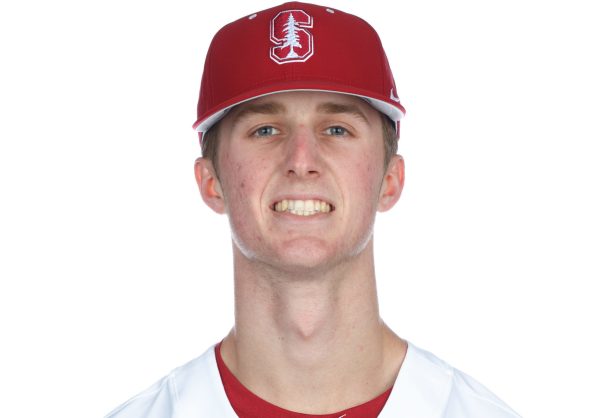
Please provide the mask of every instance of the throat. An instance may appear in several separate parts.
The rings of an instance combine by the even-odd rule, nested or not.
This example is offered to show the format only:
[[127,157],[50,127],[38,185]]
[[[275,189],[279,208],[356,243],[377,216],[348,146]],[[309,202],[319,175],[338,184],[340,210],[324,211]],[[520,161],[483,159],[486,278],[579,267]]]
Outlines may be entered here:
[[[376,334],[380,325],[376,303],[368,303],[364,300],[360,303],[352,298],[347,297],[344,304],[340,304],[339,289],[332,288],[324,290],[323,283],[314,283],[314,287],[304,283],[289,294],[281,295],[274,307],[273,317],[276,322],[275,326],[277,335],[280,337],[278,343],[280,352],[287,362],[311,370],[322,368],[326,365],[342,360],[341,353],[350,354],[347,349],[361,344],[360,339],[371,333]],[[361,306],[352,308],[354,300]]]
[[308,343],[334,335],[332,331],[336,328],[335,321],[336,316],[335,309],[330,305],[325,302],[312,299],[312,300],[301,303],[293,303],[286,306],[282,313],[278,318],[278,325],[280,329],[285,331],[289,338],[296,343]]

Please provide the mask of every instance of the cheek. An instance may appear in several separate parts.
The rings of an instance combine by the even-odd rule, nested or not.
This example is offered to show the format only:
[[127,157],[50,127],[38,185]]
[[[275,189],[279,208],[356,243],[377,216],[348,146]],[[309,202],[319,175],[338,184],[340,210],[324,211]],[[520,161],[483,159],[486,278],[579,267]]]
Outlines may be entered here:
[[234,203],[241,200],[246,201],[248,198],[247,194],[252,192],[252,186],[254,183],[254,173],[248,170],[244,170],[244,166],[241,164],[235,164],[226,167],[227,176],[223,175],[224,188],[225,188],[224,192],[229,199],[230,203]]
[[373,197],[372,201],[378,196],[382,177],[382,168],[380,163],[370,159],[368,160],[362,160],[356,164],[357,169],[355,177],[356,183],[360,189],[361,196],[369,196]]
[[247,160],[235,159],[224,159],[221,168],[221,174],[223,189],[230,212],[235,210],[239,207],[243,207],[245,211],[250,207],[259,205],[261,193],[261,185],[264,186],[265,180],[263,177],[266,170],[262,161]]

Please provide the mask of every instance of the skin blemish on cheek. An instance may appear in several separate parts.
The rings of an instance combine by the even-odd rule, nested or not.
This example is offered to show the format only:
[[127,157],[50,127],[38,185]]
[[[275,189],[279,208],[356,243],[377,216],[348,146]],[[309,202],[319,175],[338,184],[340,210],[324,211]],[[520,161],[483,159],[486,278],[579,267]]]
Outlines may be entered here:
[[242,189],[245,188],[245,183],[243,180],[240,184],[240,188]]

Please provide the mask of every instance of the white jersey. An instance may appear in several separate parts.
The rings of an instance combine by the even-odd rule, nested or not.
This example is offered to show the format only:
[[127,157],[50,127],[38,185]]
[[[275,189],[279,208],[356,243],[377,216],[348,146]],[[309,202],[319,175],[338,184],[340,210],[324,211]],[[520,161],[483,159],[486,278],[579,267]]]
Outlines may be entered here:
[[[405,359],[391,393],[379,417],[384,418],[518,418],[518,415],[486,388],[469,376],[450,366],[432,354],[409,343]],[[104,418],[238,418],[228,400],[219,373],[213,346],[201,356],[178,368],[146,390],[123,404]]]

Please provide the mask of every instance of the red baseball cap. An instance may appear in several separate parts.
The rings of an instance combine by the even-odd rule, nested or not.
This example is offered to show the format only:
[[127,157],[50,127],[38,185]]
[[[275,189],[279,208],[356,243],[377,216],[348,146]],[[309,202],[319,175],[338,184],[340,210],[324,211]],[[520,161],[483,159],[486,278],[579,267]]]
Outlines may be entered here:
[[290,2],[239,19],[221,28],[213,38],[206,57],[197,111],[197,119],[193,126],[200,137],[226,114],[229,109],[244,102],[272,93],[292,91],[323,91],[354,95],[364,99],[394,122],[398,133],[399,122],[406,111],[400,103],[391,70],[378,34],[367,22],[353,15],[322,6],[296,2]]

